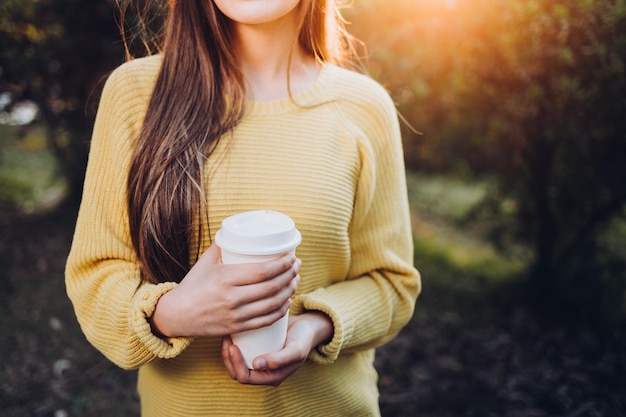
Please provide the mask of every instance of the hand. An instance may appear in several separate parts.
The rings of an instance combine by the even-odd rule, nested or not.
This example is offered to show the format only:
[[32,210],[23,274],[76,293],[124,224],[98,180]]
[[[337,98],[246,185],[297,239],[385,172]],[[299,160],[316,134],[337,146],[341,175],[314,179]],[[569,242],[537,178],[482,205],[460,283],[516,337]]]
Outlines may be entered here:
[[243,384],[277,386],[298,369],[306,360],[313,348],[331,339],[333,332],[333,325],[329,317],[319,312],[309,312],[289,318],[289,322],[285,346],[281,351],[258,356],[253,361],[254,370],[248,369],[244,362],[243,357],[238,347],[234,345],[230,336],[224,337],[222,345],[222,357],[230,377]]
[[291,303],[290,297],[295,293],[300,279],[298,273],[302,262],[291,255],[285,255],[277,259],[259,263],[231,265],[221,264],[219,247],[212,245],[200,258],[177,287],[163,295],[158,301],[151,319],[153,331],[166,337],[189,336],[223,336],[272,324],[287,312]]

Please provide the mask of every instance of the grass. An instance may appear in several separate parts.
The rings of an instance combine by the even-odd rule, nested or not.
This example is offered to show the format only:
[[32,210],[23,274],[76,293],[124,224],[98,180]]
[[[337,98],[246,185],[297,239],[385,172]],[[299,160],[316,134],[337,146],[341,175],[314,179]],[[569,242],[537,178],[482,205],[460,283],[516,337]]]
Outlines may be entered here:
[[466,219],[472,210],[487,194],[491,185],[488,181],[480,181],[470,182],[457,179],[435,176],[426,176],[408,172],[407,177],[409,199],[412,211],[412,221],[417,265],[427,267],[429,263],[445,264],[455,269],[464,271],[466,275],[494,282],[507,281],[518,276],[526,268],[525,259],[506,257],[495,249],[484,236],[479,233],[480,227],[465,227]]
[[407,185],[409,193],[409,201],[413,210],[422,214],[433,215],[448,221],[458,221],[464,218],[472,208],[484,198],[492,185],[486,180],[469,182],[465,180],[443,176],[423,175],[409,172],[407,176]]
[[66,185],[60,173],[57,160],[47,149],[44,128],[38,127],[21,132],[19,127],[0,124],[0,135],[2,142],[0,148],[0,208],[7,208],[28,213],[52,208],[62,199],[66,190]]

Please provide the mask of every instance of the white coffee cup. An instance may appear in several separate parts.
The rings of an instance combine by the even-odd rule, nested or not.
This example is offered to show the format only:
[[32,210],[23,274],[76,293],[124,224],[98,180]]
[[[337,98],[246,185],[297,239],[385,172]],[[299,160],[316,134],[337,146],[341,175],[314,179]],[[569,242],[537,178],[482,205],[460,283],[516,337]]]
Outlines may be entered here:
[[[295,253],[295,249],[301,242],[301,235],[292,219],[286,215],[275,211],[267,210],[257,210],[237,214],[227,218],[222,223],[222,228],[216,233],[215,242],[221,248],[222,263],[227,264],[234,264],[262,262],[279,257],[287,253]],[[246,365],[249,369],[253,369],[252,362],[255,357],[267,353],[280,351],[284,347],[287,331],[288,313],[272,325],[231,335],[233,341],[241,351]]]

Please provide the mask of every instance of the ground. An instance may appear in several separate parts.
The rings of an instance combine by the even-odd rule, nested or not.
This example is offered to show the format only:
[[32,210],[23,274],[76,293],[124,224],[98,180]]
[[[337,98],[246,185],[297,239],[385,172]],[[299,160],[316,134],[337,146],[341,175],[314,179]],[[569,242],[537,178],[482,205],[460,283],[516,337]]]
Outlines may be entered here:
[[[424,288],[411,322],[393,341],[378,350],[376,363],[380,376],[381,407],[383,416],[451,417],[455,416],[495,417],[592,416],[617,417],[626,415],[626,339],[624,329],[613,329],[599,333],[590,329],[566,327],[536,315],[526,302],[516,296],[515,284],[495,285],[490,280],[455,267],[418,243],[416,247],[416,262],[423,275]],[[138,416],[138,401],[134,387],[136,374],[116,368],[90,346],[80,331],[64,289],[63,269],[72,235],[76,209],[65,207],[47,214],[28,216],[0,213],[0,372],[0,407],[3,416]]]

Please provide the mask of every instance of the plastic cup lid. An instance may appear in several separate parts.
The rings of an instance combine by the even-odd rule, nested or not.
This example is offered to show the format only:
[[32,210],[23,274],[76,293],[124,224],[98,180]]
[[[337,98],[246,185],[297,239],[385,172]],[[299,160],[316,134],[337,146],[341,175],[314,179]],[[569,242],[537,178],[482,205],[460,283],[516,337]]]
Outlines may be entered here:
[[217,245],[222,249],[236,254],[255,255],[267,255],[287,252],[298,246],[301,242],[301,235],[292,219],[286,215],[272,210],[258,210],[237,214],[227,218],[222,223],[222,227],[217,233],[215,239]]

